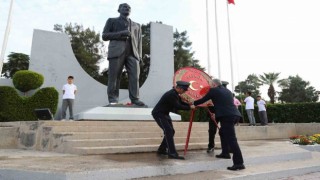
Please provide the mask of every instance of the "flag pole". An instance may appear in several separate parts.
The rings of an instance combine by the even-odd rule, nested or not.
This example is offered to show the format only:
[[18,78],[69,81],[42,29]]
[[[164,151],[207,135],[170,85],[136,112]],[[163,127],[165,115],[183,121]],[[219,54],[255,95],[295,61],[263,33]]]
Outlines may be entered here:
[[211,68],[210,53],[210,45],[209,30],[209,17],[208,4],[208,0],[206,0],[206,20],[207,36],[207,53],[208,69],[208,74],[211,75],[212,75],[211,72]]
[[217,4],[216,0],[215,1],[215,19],[216,35],[217,48],[217,52],[218,68],[218,78],[221,79],[221,68],[220,59],[220,55],[219,40],[219,36],[218,27],[218,23],[217,8]]
[[230,59],[231,76],[232,90],[230,91],[234,92],[234,78],[233,65],[232,50],[231,32],[230,28],[230,24],[229,9],[229,3],[227,0],[227,13],[228,27],[229,43]]
[[8,40],[9,32],[10,32],[11,20],[12,8],[13,4],[13,0],[11,0],[9,11],[9,15],[8,16],[6,29],[5,31],[3,43],[0,57],[0,78],[2,74],[2,72],[3,65],[5,53]]

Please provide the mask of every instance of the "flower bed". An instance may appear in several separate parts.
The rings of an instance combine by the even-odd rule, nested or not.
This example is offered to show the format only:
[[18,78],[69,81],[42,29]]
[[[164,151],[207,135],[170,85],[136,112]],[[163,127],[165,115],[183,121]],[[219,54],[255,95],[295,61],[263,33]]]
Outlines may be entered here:
[[305,135],[298,135],[292,136],[290,137],[290,141],[294,144],[305,145],[309,145],[320,144],[320,134],[315,134],[311,136]]

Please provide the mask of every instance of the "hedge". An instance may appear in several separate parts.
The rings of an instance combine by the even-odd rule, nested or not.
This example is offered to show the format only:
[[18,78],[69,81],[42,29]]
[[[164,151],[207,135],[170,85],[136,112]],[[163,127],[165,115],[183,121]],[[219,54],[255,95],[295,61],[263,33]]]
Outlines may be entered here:
[[20,70],[15,73],[13,77],[13,83],[16,89],[17,89],[22,92],[27,92],[27,91],[39,88],[43,83],[44,81],[44,76],[36,72],[28,70]]
[[5,86],[0,86],[0,97],[1,101],[0,106],[0,121],[29,121],[38,120],[34,113],[34,109],[41,108],[49,108],[54,115],[57,110],[58,101],[59,95],[58,91],[54,87],[49,87],[43,88],[37,91],[33,96],[29,97],[20,96],[17,92],[13,87]]
[[[320,123],[320,103],[292,103],[288,104],[267,104],[267,114],[269,123],[305,123],[316,122]],[[202,122],[203,121],[208,121],[209,119],[204,108],[199,108],[201,109],[197,109],[194,119],[194,121]],[[190,115],[190,111],[179,111],[180,116],[181,114],[182,121],[189,121]],[[249,123],[245,109],[245,106],[241,106],[239,109],[242,114],[243,112],[244,122]],[[254,110],[255,115],[256,123],[260,123],[257,106],[255,106],[255,112]]]

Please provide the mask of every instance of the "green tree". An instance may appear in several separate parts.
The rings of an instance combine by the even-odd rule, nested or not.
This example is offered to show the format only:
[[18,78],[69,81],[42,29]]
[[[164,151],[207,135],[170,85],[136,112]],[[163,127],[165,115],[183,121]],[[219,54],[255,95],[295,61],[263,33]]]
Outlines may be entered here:
[[249,74],[251,75],[248,75],[247,79],[243,81],[239,82],[237,86],[235,86],[235,92],[240,93],[241,96],[241,93],[244,93],[249,91],[252,92],[252,97],[255,97],[260,94],[259,87],[262,85],[258,77],[254,74]]
[[275,100],[276,91],[275,90],[273,84],[278,80],[279,76],[280,73],[264,73],[264,75],[259,75],[261,83],[264,84],[269,85],[268,91],[268,95],[270,99],[270,103],[274,104]]
[[176,30],[173,35],[174,37],[174,71],[175,71],[183,67],[190,66],[192,66],[201,70],[202,70],[206,69],[202,67],[199,65],[199,60],[196,59],[192,56],[194,56],[194,52],[191,52],[192,47],[191,49],[192,42],[188,40],[187,31],[184,31],[180,33]]
[[[147,79],[150,67],[150,30],[150,23],[146,24],[145,26],[143,23],[141,27],[142,31],[142,63],[140,63],[140,77],[139,82],[140,86],[142,86],[146,79]],[[161,24],[163,23],[161,22],[156,22]]]
[[306,81],[305,81],[300,77],[298,75],[294,76],[290,76],[286,79],[282,79],[278,81],[278,83],[282,90],[279,94],[279,100],[283,102],[290,103],[310,102],[314,102],[318,101],[319,97],[318,93],[314,87],[310,86],[310,82]]
[[[103,43],[100,39],[100,33],[98,33],[93,29],[88,28],[84,28],[83,25],[67,23],[62,29],[62,25],[56,24],[54,26],[54,30],[60,32],[64,32],[69,36],[72,48],[76,58],[81,66],[89,75],[97,80],[101,80],[99,72],[99,64],[103,57],[105,53],[103,49]],[[104,83],[106,82],[101,82]]]
[[19,53],[11,52],[8,56],[8,62],[4,63],[3,68],[3,70],[2,75],[6,78],[12,78],[15,73],[20,70],[28,70],[29,66],[29,59],[30,61],[29,55],[23,54],[24,53]]

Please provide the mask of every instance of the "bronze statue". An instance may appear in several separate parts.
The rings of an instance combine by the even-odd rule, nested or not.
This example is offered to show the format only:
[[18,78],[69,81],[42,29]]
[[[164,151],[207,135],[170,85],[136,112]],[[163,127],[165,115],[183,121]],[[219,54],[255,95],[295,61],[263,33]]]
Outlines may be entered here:
[[108,99],[110,105],[118,104],[119,97],[120,79],[124,65],[128,73],[129,84],[128,88],[129,92],[129,97],[132,103],[138,106],[144,106],[145,104],[139,100],[139,80],[140,68],[139,63],[142,58],[142,48],[141,25],[131,20],[129,17],[131,11],[131,7],[128,4],[124,3],[119,5],[118,11],[120,14],[120,16],[116,18],[109,18],[107,21],[102,34],[102,39],[105,41],[110,41],[108,49],[108,59],[109,63],[108,80]]

